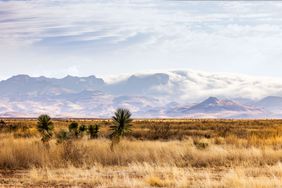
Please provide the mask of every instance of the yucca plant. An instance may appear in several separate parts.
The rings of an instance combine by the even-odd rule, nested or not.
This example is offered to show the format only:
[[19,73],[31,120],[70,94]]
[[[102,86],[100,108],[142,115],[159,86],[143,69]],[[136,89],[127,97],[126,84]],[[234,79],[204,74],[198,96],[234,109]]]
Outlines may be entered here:
[[120,108],[116,110],[115,114],[112,118],[113,124],[114,125],[110,126],[112,132],[110,136],[110,137],[112,141],[111,146],[111,150],[115,149],[114,148],[114,145],[120,142],[120,139],[127,133],[131,131],[131,121],[132,123],[131,115],[132,115],[130,111],[127,109]]
[[4,128],[6,125],[5,121],[4,120],[0,120],[0,129]]
[[86,131],[87,131],[87,127],[84,125],[80,125],[79,128],[79,135],[82,136],[83,136]]
[[50,117],[51,116],[49,116],[45,114],[44,114],[40,116],[39,115],[37,125],[37,129],[40,133],[42,137],[41,139],[43,143],[46,143],[47,142],[52,138],[54,126],[53,127],[53,123]]
[[98,138],[99,130],[100,126],[99,128],[99,125],[95,124],[97,125],[89,125],[88,128],[88,132],[90,136],[90,139],[94,139]]
[[5,121],[1,119],[0,121],[0,125],[6,125],[6,122]]
[[87,128],[85,125],[81,125],[79,126],[77,122],[72,122],[69,126],[69,132],[71,137],[74,138],[79,138],[83,137],[84,133],[86,132]]
[[68,131],[64,130],[60,130],[56,135],[57,141],[58,144],[63,143],[69,140],[70,139],[70,135]]
[[73,137],[78,138],[79,136],[79,126],[77,122],[72,122],[69,126],[69,128],[68,126],[71,137]]

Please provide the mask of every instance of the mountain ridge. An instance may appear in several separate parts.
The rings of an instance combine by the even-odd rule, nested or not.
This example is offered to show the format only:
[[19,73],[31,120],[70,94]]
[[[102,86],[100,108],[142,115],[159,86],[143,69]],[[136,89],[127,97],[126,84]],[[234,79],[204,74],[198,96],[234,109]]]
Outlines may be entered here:
[[282,102],[282,85],[279,80],[260,79],[249,77],[242,77],[234,75],[227,75],[215,74],[192,71],[172,71],[174,72],[137,74],[129,75],[127,77],[117,78],[115,82],[108,82],[93,75],[82,77],[69,75],[62,78],[49,78],[44,76],[34,77],[22,74],[0,81],[0,116],[4,114],[27,114],[27,116],[36,116],[42,113],[49,113],[59,116],[66,116],[75,117],[79,116],[92,117],[109,117],[116,108],[121,107],[129,108],[137,117],[213,117],[211,118],[246,117],[282,117],[282,108],[279,107]]

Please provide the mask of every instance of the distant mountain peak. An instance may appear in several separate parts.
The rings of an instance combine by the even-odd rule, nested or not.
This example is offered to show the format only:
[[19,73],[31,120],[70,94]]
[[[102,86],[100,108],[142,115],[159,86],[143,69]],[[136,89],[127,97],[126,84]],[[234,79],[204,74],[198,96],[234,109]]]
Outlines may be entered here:
[[79,77],[70,75],[68,75],[63,78],[61,79],[65,80],[78,79],[79,79]]
[[205,103],[218,103],[220,100],[218,98],[214,97],[209,97],[209,98],[202,102]]
[[256,105],[257,106],[261,108],[265,109],[269,111],[273,111],[275,112],[282,113],[282,97],[276,96],[268,96],[264,98],[257,102]]
[[[229,117],[282,117],[282,97],[272,96],[282,91],[282,82],[265,80],[256,78],[252,79],[237,76],[217,74],[211,74],[202,72],[190,71],[174,71],[163,73],[152,73],[136,74],[112,78],[116,82],[105,82],[102,78],[98,78],[94,75],[82,77],[69,75],[63,78],[33,77],[25,74],[14,76],[6,80],[0,81],[0,114],[5,114],[5,112],[14,112],[7,115],[10,115],[18,113],[31,115],[34,114],[47,113],[64,116],[71,115],[87,117],[109,117],[116,107],[128,107],[137,117],[218,117],[222,118]],[[195,104],[195,101],[205,98],[202,102]],[[254,100],[259,97],[265,97],[260,101]],[[255,79],[259,80],[254,84]],[[258,97],[253,95],[258,93]],[[212,93],[216,93],[215,97]]]
[[33,78],[28,75],[24,74],[20,74],[18,75],[13,76],[10,78],[6,80],[23,80],[29,79]]
[[235,102],[231,100],[225,99],[219,99],[215,97],[209,97],[209,98],[200,103],[195,105],[191,107],[188,111],[209,112],[213,112],[228,111],[247,111],[251,109],[251,107],[245,106]]

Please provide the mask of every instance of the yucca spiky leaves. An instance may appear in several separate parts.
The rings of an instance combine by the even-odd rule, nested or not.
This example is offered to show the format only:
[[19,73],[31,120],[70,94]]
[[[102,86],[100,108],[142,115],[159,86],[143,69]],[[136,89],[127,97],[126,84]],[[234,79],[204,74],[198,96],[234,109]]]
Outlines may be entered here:
[[113,124],[114,125],[110,126],[112,132],[110,136],[112,140],[111,148],[113,151],[113,146],[119,142],[121,137],[123,137],[126,133],[131,131],[131,121],[132,123],[131,115],[132,115],[130,111],[127,109],[120,108],[116,110],[115,114],[112,118]]
[[53,134],[53,128],[54,130],[53,123],[51,120],[50,116],[49,116],[45,114],[40,116],[39,115],[37,125],[37,129],[40,133],[42,137],[41,141],[42,140],[44,142],[48,142],[51,138]]

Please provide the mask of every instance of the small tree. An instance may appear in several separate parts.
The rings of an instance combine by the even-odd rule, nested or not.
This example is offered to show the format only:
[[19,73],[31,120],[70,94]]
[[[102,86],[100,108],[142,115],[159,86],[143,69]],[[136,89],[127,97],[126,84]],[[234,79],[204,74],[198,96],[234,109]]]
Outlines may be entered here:
[[100,128],[99,125],[95,124],[97,125],[89,125],[88,128],[88,132],[90,136],[90,139],[94,139],[98,138],[99,128]]
[[130,111],[128,109],[124,109],[120,108],[118,109],[117,109],[114,116],[112,117],[113,125],[111,126],[110,127],[112,131],[110,137],[112,141],[111,145],[111,149],[113,152],[114,146],[114,145],[119,143],[121,138],[126,134],[126,133],[131,131],[131,121],[132,123],[131,115],[132,115]]
[[53,122],[51,120],[50,116],[49,116],[45,114],[40,116],[39,115],[37,125],[37,129],[40,133],[42,137],[41,139],[43,143],[46,143],[52,138],[54,126],[53,128]]

